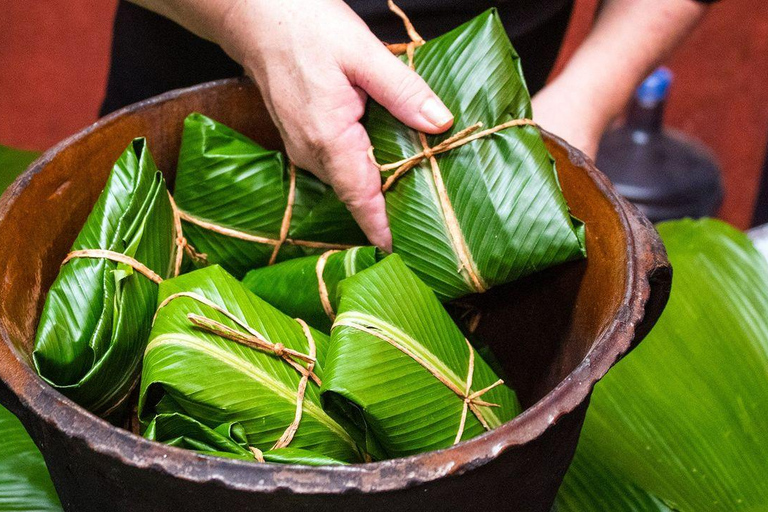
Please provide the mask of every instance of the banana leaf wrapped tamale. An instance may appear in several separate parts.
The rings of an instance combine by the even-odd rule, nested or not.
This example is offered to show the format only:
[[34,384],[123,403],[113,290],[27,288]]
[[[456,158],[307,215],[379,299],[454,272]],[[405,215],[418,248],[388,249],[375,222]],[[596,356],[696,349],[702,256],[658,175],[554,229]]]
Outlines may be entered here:
[[397,457],[446,447],[478,435],[511,419],[521,411],[514,391],[505,385],[476,353],[431,290],[410,271],[398,255],[391,255],[373,266],[341,282],[341,298],[324,367],[325,372],[322,393],[328,411],[356,428],[351,434],[364,441],[369,451],[377,458]]
[[303,318],[309,325],[329,334],[338,304],[338,284],[344,279],[376,263],[376,248],[370,247],[358,247],[344,251],[329,251],[320,255],[294,259],[251,271],[243,278],[243,284],[254,293],[288,315]]
[[249,270],[287,259],[365,244],[367,240],[333,190],[305,171],[295,169],[280,152],[267,150],[241,134],[201,114],[191,114],[185,121],[175,184],[174,197],[184,220],[184,229],[189,242],[211,263],[220,265],[239,279]]
[[262,452],[249,446],[245,429],[238,423],[226,423],[212,428],[188,416],[178,413],[158,414],[148,426],[144,434],[149,439],[177,447],[193,450],[203,454],[241,459],[251,461],[313,465],[338,465],[344,463],[332,458],[323,456],[307,450],[288,447]]
[[143,139],[135,139],[116,163],[103,190],[48,293],[36,335],[33,356],[35,368],[48,383],[94,413],[107,416],[126,399],[139,377],[139,367],[156,303],[158,281],[173,275],[180,263],[175,242],[181,235],[177,231],[172,206],[163,177],[157,169]]
[[157,282],[174,274],[180,261],[175,243],[178,236],[171,201],[162,176],[155,166],[144,139],[135,139],[116,162],[104,189],[85,223],[46,298],[36,335],[33,359],[38,373],[52,386],[95,413],[107,416],[126,399],[139,377],[139,368],[157,298]]
[[553,161],[535,124],[531,120],[531,104],[519,61],[495,10],[490,10],[458,28],[426,43],[406,20],[412,41],[402,59],[420,74],[455,116],[453,127],[442,135],[424,135],[406,127],[379,105],[371,101],[364,123],[374,149],[373,155],[383,173],[386,203],[393,239],[393,250],[443,300],[483,291],[491,287],[584,255],[582,224],[571,217],[557,180]]
[[163,282],[160,287],[158,309],[144,358],[139,401],[139,420],[147,426],[157,414],[182,414],[214,429],[222,424],[239,423],[250,448],[263,452],[287,447],[304,450],[343,462],[361,461],[361,455],[353,439],[322,409],[319,399],[319,385],[323,377],[322,362],[329,342],[327,336],[311,328],[301,320],[288,317],[252,293],[220,267],[215,265]]

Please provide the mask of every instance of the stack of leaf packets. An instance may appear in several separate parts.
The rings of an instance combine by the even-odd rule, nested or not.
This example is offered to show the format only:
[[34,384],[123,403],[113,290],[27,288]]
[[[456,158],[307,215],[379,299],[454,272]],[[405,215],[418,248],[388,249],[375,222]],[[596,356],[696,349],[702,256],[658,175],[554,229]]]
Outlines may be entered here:
[[272,305],[289,315],[302,318],[312,326],[329,334],[338,304],[338,284],[344,279],[376,263],[376,249],[372,247],[357,247],[344,251],[329,251],[321,255],[294,259],[249,272],[242,281],[245,286]]
[[[219,264],[239,279],[249,270],[267,265],[272,260],[278,261],[332,249],[365,244],[366,239],[349,213],[330,188],[308,173],[291,168],[282,153],[265,149],[243,135],[201,114],[191,114],[185,121],[175,184],[174,199],[185,217],[184,230],[190,243],[201,253],[205,253],[208,263]],[[276,249],[286,217],[289,221],[286,233],[288,239]],[[299,245],[303,242],[319,242],[319,244]],[[250,240],[238,238],[237,234],[246,235]],[[292,172],[295,172],[295,184],[292,188]]]
[[[562,262],[584,257],[583,226],[571,217],[557,180],[553,161],[537,128],[529,125],[510,127],[421,161],[391,184],[385,195],[393,239],[393,249],[413,271],[444,300],[487,289]],[[425,137],[424,141],[430,148],[479,122],[485,130],[511,120],[531,117],[531,105],[519,61],[495,10],[490,10],[463,25],[416,48],[413,63],[415,69],[454,114],[453,128],[443,134]],[[380,105],[371,103],[364,121],[379,164],[392,164],[419,154],[424,148],[419,134],[400,123]]]
[[[362,456],[351,436],[322,409],[319,397],[319,385],[324,377],[322,362],[329,343],[327,336],[282,313],[252,293],[218,266],[212,266],[163,282],[160,287],[160,304],[145,354],[139,401],[139,417],[145,425],[152,421],[156,414],[186,416],[213,429],[236,422],[242,429],[240,438],[260,452],[287,447],[304,450],[343,462],[360,461]],[[157,425],[150,432],[157,438]],[[169,438],[168,433],[160,432],[161,438]],[[291,435],[290,426],[298,427]],[[257,347],[254,340],[261,340]]]
[[355,428],[355,437],[377,458],[399,457],[450,446],[458,441],[471,438],[510,420],[521,411],[514,391],[502,383],[486,363],[479,357],[439,302],[434,293],[405,266],[398,255],[392,255],[373,266],[343,281],[338,313],[332,332],[331,345],[325,360],[322,393],[330,412]]
[[[138,379],[142,352],[148,336],[156,303],[157,285],[130,265],[105,258],[84,255],[65,262],[49,291],[35,338],[33,358],[38,373],[51,385],[94,413],[107,416],[125,400]],[[172,275],[176,258],[174,216],[164,179],[156,167],[143,139],[135,139],[116,163],[104,189],[72,247],[71,252],[100,249],[124,255],[142,264],[162,279]]]

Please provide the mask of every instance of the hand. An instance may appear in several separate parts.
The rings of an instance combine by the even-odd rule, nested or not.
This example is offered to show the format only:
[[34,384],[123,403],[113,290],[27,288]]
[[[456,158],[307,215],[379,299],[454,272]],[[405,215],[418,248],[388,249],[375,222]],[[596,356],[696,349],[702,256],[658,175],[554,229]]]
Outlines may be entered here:
[[222,30],[216,39],[231,56],[241,63],[260,89],[273,119],[282,135],[288,155],[297,166],[308,170],[333,187],[355,218],[372,243],[386,250],[391,250],[391,239],[379,172],[367,156],[370,141],[360,121],[364,113],[368,95],[389,110],[395,117],[412,128],[431,134],[443,132],[451,126],[454,117],[418,75],[390,53],[353,11],[342,0],[243,0],[230,9],[222,24]]
[[610,120],[594,109],[594,105],[587,100],[588,95],[580,93],[577,86],[573,86],[558,81],[554,81],[545,87],[533,97],[532,101],[534,120],[543,128],[562,138],[571,145],[579,149],[591,159],[595,159],[600,139]]

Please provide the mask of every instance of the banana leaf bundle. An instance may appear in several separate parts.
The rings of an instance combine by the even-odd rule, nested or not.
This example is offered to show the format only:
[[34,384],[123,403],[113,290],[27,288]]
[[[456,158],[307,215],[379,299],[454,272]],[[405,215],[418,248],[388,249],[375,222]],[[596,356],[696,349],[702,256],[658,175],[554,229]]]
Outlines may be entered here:
[[532,109],[520,63],[495,10],[490,10],[441,37],[424,42],[402,12],[390,3],[392,9],[404,18],[413,41],[402,59],[418,72],[454,114],[454,126],[443,135],[423,135],[401,124],[381,106],[371,101],[364,122],[374,148],[373,154],[383,174],[386,203],[393,239],[393,250],[443,300],[481,291],[557,264],[584,256],[583,225],[571,217],[557,179],[554,163],[535,124],[531,121]]
[[325,360],[322,393],[328,411],[346,424],[359,443],[375,458],[398,457],[446,447],[494,428],[511,419],[521,411],[515,392],[504,384],[476,353],[431,290],[406,266],[398,255],[391,255],[373,266],[341,282],[341,298],[331,337],[331,345]]
[[287,259],[365,244],[367,240],[345,207],[330,188],[305,171],[294,169],[280,152],[267,150],[241,134],[201,114],[193,113],[185,121],[175,184],[174,197],[181,212],[186,236],[192,245],[211,263],[220,265],[239,279],[249,270]]
[[287,447],[261,452],[249,446],[245,429],[238,423],[226,423],[212,428],[188,416],[178,413],[158,414],[147,428],[144,434],[146,438],[173,446],[193,450],[203,454],[242,459],[250,461],[312,465],[339,465],[344,463],[332,458],[323,456],[304,449]]
[[128,147],[113,167],[105,187],[73,245],[69,254],[48,293],[35,339],[33,359],[36,370],[49,384],[96,414],[108,416],[119,408],[137,382],[143,349],[150,331],[158,289],[156,282],[173,275],[178,269],[180,255],[175,244],[180,234],[164,179],[156,167],[144,139],[135,139]]
[[[224,424],[238,423],[243,429],[238,437],[260,453],[288,447],[342,462],[362,461],[362,455],[351,436],[321,408],[319,386],[323,378],[322,362],[329,343],[329,337],[309,327],[302,320],[290,318],[253,294],[219,266],[214,265],[163,282],[160,287],[158,309],[144,358],[139,400],[139,420],[148,426],[157,415],[180,413],[214,430]],[[149,433],[164,440],[180,437],[158,430],[157,423]]]
[[370,247],[357,247],[344,251],[329,251],[320,255],[293,259],[270,266],[250,271],[242,281],[247,288],[269,303],[290,316],[302,318],[310,325],[325,333],[330,333],[331,327],[339,303],[338,284],[344,279],[376,263],[376,248]]

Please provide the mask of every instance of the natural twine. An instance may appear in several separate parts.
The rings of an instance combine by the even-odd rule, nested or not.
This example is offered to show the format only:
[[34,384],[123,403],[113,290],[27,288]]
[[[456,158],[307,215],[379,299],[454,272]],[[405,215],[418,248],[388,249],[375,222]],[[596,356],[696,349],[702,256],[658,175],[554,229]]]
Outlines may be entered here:
[[[375,159],[373,147],[369,148],[369,157],[376,167],[382,172],[394,171],[385,181],[382,187],[382,192],[386,192],[401,176],[425,160],[429,161],[440,205],[454,250],[459,260],[459,272],[463,273],[469,285],[477,292],[484,292],[489,288],[480,275],[464,237],[448,195],[436,157],[438,155],[465,145],[473,141],[512,127],[521,126],[537,126],[535,122],[529,119],[515,119],[481,131],[482,123],[477,123],[460,131],[433,147],[428,146],[426,135],[417,131],[422,148],[419,153],[390,164],[379,164]],[[415,71],[414,60],[415,49],[425,43],[407,16],[392,0],[388,0],[389,9],[402,19],[411,41],[405,44],[388,45],[389,50],[398,55],[406,53],[409,67]]]
[[492,384],[478,391],[473,392],[471,388],[473,380],[475,355],[474,350],[468,340],[465,339],[469,352],[468,372],[464,389],[459,388],[456,384],[443,374],[433,365],[408,348],[385,334],[381,331],[372,327],[353,320],[345,319],[342,314],[333,326],[347,326],[362,331],[390,344],[418,363],[460,398],[463,402],[462,411],[458,430],[453,444],[460,442],[464,432],[468,410],[473,413],[486,431],[491,429],[478,407],[498,407],[500,405],[481,400],[480,397],[492,389],[504,383],[501,378]]
[[[281,343],[273,343],[264,336],[228,310],[208,299],[193,292],[181,292],[171,295],[162,301],[158,307],[158,312],[172,301],[183,297],[192,299],[220,313],[244,330],[237,330],[205,316],[192,313],[187,314],[188,320],[200,329],[256,350],[273,354],[286,362],[298,372],[301,376],[296,395],[296,408],[294,419],[271,449],[282,448],[288,446],[294,437],[301,421],[306,390],[309,379],[319,386],[323,384],[314,371],[314,367],[316,363],[316,345],[308,325],[303,320],[296,318],[308,343],[309,354],[305,354],[286,347]],[[264,461],[260,451],[256,451],[251,450],[257,460]],[[300,361],[306,362],[306,366],[302,365]],[[152,322],[157,318],[157,311]]]
[[296,166],[290,162],[289,169],[289,189],[286,207],[283,217],[278,238],[255,235],[206,221],[189,213],[179,210],[181,219],[202,228],[219,234],[249,242],[270,245],[274,246],[268,265],[274,264],[279,252],[283,245],[292,245],[317,249],[333,249],[338,250],[352,248],[353,245],[338,244],[294,239],[288,237],[295,199],[296,179]]
[[[128,265],[145,277],[157,284],[163,281],[163,278],[143,263],[128,255],[114,251],[103,249],[84,249],[72,251],[67,255],[60,265],[63,266],[73,259],[83,258],[104,259]],[[191,246],[183,235],[181,220],[181,213],[170,193],[168,195],[172,211],[175,234],[175,250],[173,272],[174,277],[180,274],[184,251],[196,260],[205,259],[205,255],[199,253]]]
[[315,271],[318,283],[318,288],[320,300],[324,311],[331,321],[335,320],[336,316],[330,299],[328,289],[323,277],[325,267],[328,259],[331,255],[340,252],[337,250],[331,250],[322,253],[316,262]]

